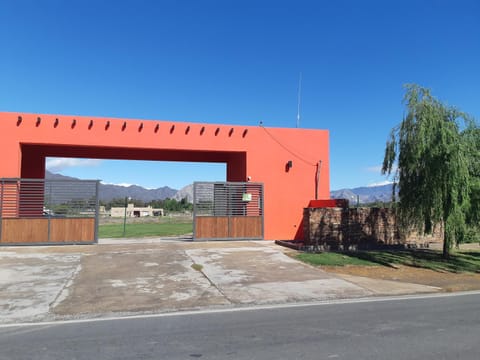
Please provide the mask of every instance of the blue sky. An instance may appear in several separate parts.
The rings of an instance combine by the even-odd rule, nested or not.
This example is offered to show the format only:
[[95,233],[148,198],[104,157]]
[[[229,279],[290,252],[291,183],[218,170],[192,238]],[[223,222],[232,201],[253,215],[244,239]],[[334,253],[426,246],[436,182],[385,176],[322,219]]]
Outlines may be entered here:
[[[0,111],[10,111],[170,120],[227,124],[256,125],[260,122],[269,127],[296,127],[297,91],[300,71],[302,76],[301,118],[300,127],[330,130],[331,189],[357,187],[385,181],[379,170],[388,133],[403,117],[403,84],[416,83],[430,88],[436,97],[469,113],[478,120],[480,116],[480,2],[459,0],[347,1],[266,1],[256,0],[126,1],[0,0]],[[138,184],[151,188],[166,185],[177,189],[195,180],[225,180],[225,166],[209,164],[176,164],[166,163],[49,159],[49,168],[68,175],[84,178],[98,178],[108,183]]]

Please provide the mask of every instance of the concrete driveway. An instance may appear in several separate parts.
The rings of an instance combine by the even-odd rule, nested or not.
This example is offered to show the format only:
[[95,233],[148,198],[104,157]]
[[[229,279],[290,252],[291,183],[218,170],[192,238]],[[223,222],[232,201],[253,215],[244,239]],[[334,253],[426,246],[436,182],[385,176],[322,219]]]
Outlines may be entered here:
[[0,248],[0,323],[11,323],[118,315],[264,304],[317,301],[321,300],[436,291],[439,289],[413,284],[406,284],[352,277],[344,279],[296,261],[285,254],[287,250],[270,242],[203,242],[167,241],[159,239],[139,241],[111,241],[101,245],[33,247],[10,247]]

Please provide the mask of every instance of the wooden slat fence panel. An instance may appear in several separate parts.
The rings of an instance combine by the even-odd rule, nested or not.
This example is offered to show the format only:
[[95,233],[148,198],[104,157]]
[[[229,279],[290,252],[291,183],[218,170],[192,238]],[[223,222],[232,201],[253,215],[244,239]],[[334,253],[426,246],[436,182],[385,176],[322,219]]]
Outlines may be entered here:
[[194,182],[194,239],[211,240],[259,239],[263,239],[263,184],[259,183],[243,182]]
[[93,242],[95,239],[95,218],[66,218],[64,219],[51,219],[50,228],[50,242]]
[[1,220],[1,234],[0,243],[4,244],[9,243],[15,244],[16,243],[41,243],[48,242],[48,219],[35,219],[5,218]]
[[230,221],[229,226],[230,231],[229,236],[231,238],[256,238],[262,235],[262,216],[246,216],[244,217],[232,217],[228,220]]
[[228,217],[224,216],[202,216],[195,218],[195,222],[196,238],[199,239],[228,238]]
[[0,178],[0,245],[53,244],[82,243],[92,243],[96,242],[98,220],[98,192],[99,182],[95,180],[73,180]]

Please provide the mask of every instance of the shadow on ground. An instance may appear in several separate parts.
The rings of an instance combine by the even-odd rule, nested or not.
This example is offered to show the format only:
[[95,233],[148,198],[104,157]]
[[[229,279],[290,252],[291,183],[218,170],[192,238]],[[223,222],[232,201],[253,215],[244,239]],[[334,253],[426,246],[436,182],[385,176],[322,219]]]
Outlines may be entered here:
[[392,267],[396,265],[404,265],[408,266],[428,269],[443,272],[480,272],[480,252],[468,251],[454,252],[449,259],[444,259],[441,252],[434,250],[428,250],[423,249],[419,250],[383,251],[369,251],[349,252],[347,256],[372,262],[383,266]]

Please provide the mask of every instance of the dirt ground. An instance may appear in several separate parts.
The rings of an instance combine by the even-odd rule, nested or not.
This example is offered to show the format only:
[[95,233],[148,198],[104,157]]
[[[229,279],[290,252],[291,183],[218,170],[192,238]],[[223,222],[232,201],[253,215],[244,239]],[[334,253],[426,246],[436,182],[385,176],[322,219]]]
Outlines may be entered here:
[[367,277],[371,278],[413,283],[438,287],[442,288],[445,292],[475,290],[480,290],[480,274],[468,273],[460,273],[440,272],[431,270],[412,267],[402,265],[391,268],[380,266],[346,266],[342,267],[328,266],[322,266],[321,268],[326,271],[332,273]]
[[[321,268],[326,271],[332,273],[342,274],[367,277],[371,278],[414,283],[438,287],[442,288],[446,292],[459,291],[480,290],[480,273],[453,273],[419,268],[401,265],[396,266],[391,268],[382,266],[346,266],[342,267],[328,266],[322,266]],[[469,250],[480,251],[480,244],[475,243],[473,244],[462,244],[460,247],[461,250]],[[439,246],[436,250],[442,250]]]

